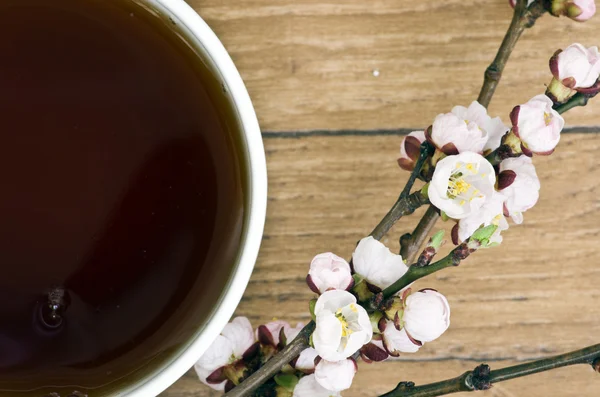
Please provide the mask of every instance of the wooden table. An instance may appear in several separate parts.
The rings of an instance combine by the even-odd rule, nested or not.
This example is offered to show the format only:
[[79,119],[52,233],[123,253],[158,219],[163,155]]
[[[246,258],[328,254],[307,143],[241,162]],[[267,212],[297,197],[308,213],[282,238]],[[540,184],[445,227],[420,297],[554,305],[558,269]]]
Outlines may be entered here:
[[[308,320],[307,302],[313,295],[303,282],[312,256],[329,250],[348,258],[357,240],[366,235],[395,200],[408,175],[395,165],[403,130],[425,128],[438,113],[449,111],[456,103],[466,105],[477,96],[485,68],[493,57],[512,15],[506,0],[454,0],[427,1],[370,0],[187,0],[213,28],[231,54],[245,80],[263,128],[269,175],[269,207],[262,249],[251,281],[236,314],[248,316],[255,327],[275,317],[295,322]],[[478,253],[455,269],[449,269],[417,284],[435,288],[447,295],[452,308],[452,326],[443,337],[399,361],[373,365],[361,364],[352,389],[344,393],[345,397],[375,396],[394,387],[398,380],[412,380],[418,384],[455,376],[484,361],[495,368],[571,350],[600,341],[600,245],[600,181],[597,175],[600,150],[600,100],[566,114],[568,127],[554,156],[534,158],[542,184],[541,197],[536,207],[525,214],[525,223],[507,230],[502,246]],[[510,108],[543,91],[550,78],[547,62],[551,53],[577,40],[588,46],[600,44],[600,16],[584,24],[545,16],[520,41],[489,110],[507,121]],[[486,396],[599,396],[600,378],[588,367],[571,367],[495,385]],[[191,371],[161,396],[166,397],[206,397],[220,395],[207,389]],[[396,251],[399,236],[413,227],[417,218],[406,218],[395,227],[384,242]]]

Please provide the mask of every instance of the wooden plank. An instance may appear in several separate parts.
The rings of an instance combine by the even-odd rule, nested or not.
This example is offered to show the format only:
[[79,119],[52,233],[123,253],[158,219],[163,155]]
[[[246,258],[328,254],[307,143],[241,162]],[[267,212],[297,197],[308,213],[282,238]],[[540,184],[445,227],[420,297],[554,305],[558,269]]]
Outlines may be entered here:
[[[492,60],[510,21],[512,11],[505,0],[443,0],[437,1],[357,0],[187,0],[217,33],[232,56],[246,82],[264,131],[285,131],[315,129],[370,129],[406,127],[425,128],[438,113],[447,112],[455,105],[469,103],[477,97],[485,69]],[[554,18],[546,14],[533,29],[525,33],[510,62],[490,111],[506,120],[512,107],[543,91],[551,79],[547,60],[556,50],[577,41],[589,46],[599,44],[600,17],[584,23],[576,23],[566,18]],[[600,125],[600,113],[594,105],[574,111],[568,122],[573,125]],[[380,72],[375,78],[373,70]]]
[[[452,309],[452,326],[442,338],[427,345],[417,354],[402,356],[408,362],[361,366],[356,387],[343,395],[352,397],[371,396],[390,388],[397,380],[432,381],[455,375],[481,361],[489,361],[498,368],[516,361],[529,360],[575,349],[598,342],[600,331],[600,308],[597,303],[600,296],[600,252],[597,241],[600,230],[600,181],[593,176],[598,168],[600,134],[566,134],[553,156],[534,158],[542,184],[541,197],[536,207],[526,213],[524,225],[512,225],[500,247],[478,252],[457,268],[449,269],[417,283],[416,288],[433,287],[448,296]],[[314,296],[304,282],[309,263],[314,255],[328,250],[349,258],[356,242],[370,231],[395,200],[408,175],[395,164],[401,136],[317,136],[305,138],[274,138],[265,140],[269,177],[269,204],[265,235],[258,262],[237,314],[248,316],[255,327],[276,317],[295,323],[308,321],[307,301]],[[509,382],[495,388],[491,396],[597,396],[600,379],[591,375],[586,367],[544,374],[521,381]],[[214,396],[192,376],[187,376],[165,393],[165,397]],[[385,241],[393,250],[398,250],[398,236],[412,228],[419,218],[415,216],[401,220]]]

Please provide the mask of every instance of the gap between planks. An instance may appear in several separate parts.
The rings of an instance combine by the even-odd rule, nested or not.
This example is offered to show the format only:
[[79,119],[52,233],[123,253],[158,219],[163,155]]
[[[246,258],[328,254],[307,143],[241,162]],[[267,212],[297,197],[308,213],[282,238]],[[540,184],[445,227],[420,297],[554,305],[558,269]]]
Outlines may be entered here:
[[[346,129],[334,130],[321,129],[317,130],[295,131],[263,131],[262,134],[263,138],[297,138],[319,136],[397,136],[406,135],[413,131],[420,130],[417,128],[400,128],[396,129],[385,129],[363,130]],[[586,133],[593,134],[600,133],[600,126],[572,126],[570,127],[565,127],[562,132],[563,134],[578,133]]]

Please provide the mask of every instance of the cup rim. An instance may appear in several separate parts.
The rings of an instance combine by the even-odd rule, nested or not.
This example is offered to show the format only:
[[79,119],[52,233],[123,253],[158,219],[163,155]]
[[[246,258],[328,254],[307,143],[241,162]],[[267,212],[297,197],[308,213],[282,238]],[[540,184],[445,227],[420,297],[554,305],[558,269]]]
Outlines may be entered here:
[[234,268],[227,285],[215,309],[206,321],[203,328],[183,351],[168,364],[154,374],[120,395],[130,397],[145,397],[156,396],[173,384],[188,371],[208,348],[229,321],[241,299],[251,276],[261,243],[266,215],[267,197],[267,175],[265,153],[259,124],[249,95],[242,79],[230,56],[216,35],[192,7],[183,0],[147,0],[143,2],[156,6],[169,17],[174,19],[191,33],[191,37],[185,38],[196,40],[212,61],[227,89],[240,120],[246,147],[246,160],[249,167],[247,201],[247,225],[240,250],[237,264]]

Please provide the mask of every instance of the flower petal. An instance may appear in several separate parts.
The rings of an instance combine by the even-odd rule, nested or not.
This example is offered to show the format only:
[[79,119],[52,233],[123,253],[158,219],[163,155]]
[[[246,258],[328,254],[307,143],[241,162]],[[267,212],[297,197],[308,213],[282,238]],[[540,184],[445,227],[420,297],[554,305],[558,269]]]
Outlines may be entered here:
[[331,391],[338,392],[349,389],[357,370],[356,362],[352,359],[340,360],[342,361],[333,362],[322,360],[319,362],[315,369],[315,378],[318,383],[326,389]]
[[327,311],[318,314],[316,320],[316,327],[313,336],[313,343],[315,348],[320,356],[330,361],[336,361],[347,358],[343,354],[338,351],[342,338],[342,326],[340,322],[332,312]]
[[331,290],[323,293],[316,302],[314,312],[317,317],[321,311],[326,310],[333,312],[337,311],[340,308],[356,302],[356,298],[348,292],[343,290]]
[[301,378],[298,383],[294,389],[292,397],[340,397],[339,392],[333,392],[322,387],[316,380],[314,374],[312,374]]
[[353,256],[353,264],[355,272],[365,278],[367,282],[381,289],[385,289],[405,274],[409,270],[400,255],[393,254],[385,245],[370,236],[361,240],[355,249]]
[[315,368],[315,363],[318,356],[317,351],[313,348],[308,348],[303,350],[296,361],[295,366],[296,369],[308,374],[314,372]]
[[232,346],[235,357],[241,358],[245,351],[253,345],[255,341],[254,331],[249,321],[246,317],[236,317],[231,322],[226,325],[221,334],[230,341]]

